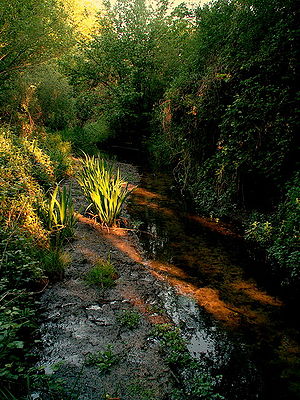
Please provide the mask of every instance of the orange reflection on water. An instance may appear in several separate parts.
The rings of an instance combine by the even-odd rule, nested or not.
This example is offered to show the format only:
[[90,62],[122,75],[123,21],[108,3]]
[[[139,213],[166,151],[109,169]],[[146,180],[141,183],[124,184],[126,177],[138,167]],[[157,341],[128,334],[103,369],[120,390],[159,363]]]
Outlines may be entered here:
[[150,199],[158,199],[162,200],[167,198],[166,197],[150,191],[145,189],[141,187],[137,187],[134,191],[134,195],[142,196],[143,197]]
[[229,225],[205,218],[199,216],[191,215],[187,215],[187,218],[194,221],[211,230],[219,233],[223,235],[235,237],[241,237],[240,235],[235,232],[232,231]]
[[[260,290],[253,283],[239,279],[234,281],[224,282],[221,291],[215,288],[209,287],[202,287],[190,281],[191,277],[183,270],[175,265],[154,260],[144,261],[142,256],[130,239],[126,230],[122,229],[115,229],[105,230],[96,222],[79,214],[78,220],[89,225],[95,229],[116,248],[133,261],[145,266],[153,276],[160,280],[166,281],[176,289],[181,294],[190,296],[203,308],[217,319],[222,321],[230,326],[236,326],[241,322],[246,321],[252,324],[264,324],[268,323],[268,310],[264,311],[261,307],[262,305],[275,306],[277,307],[283,305],[280,301]],[[142,299],[135,293],[131,297],[131,302],[141,309],[144,307]],[[222,298],[223,291],[231,292],[230,302],[225,302]],[[90,257],[94,258],[97,255],[86,249],[82,249],[82,252]],[[250,303],[240,299],[241,294],[246,295],[252,299]],[[209,267],[205,273],[209,274]]]
[[237,290],[245,293],[250,297],[255,300],[259,301],[261,303],[279,307],[283,305],[282,301],[269,295],[263,291],[257,288],[257,287],[254,283],[242,281],[239,281],[232,283],[232,287]]
[[202,307],[209,313],[214,315],[215,318],[222,321],[231,326],[236,326],[240,320],[239,316],[234,309],[230,309],[220,298],[217,290],[208,287],[200,288],[196,285],[185,280],[188,276],[178,268],[170,264],[161,263],[156,261],[150,261],[149,265],[152,269],[151,273],[157,278],[161,280],[165,280],[174,287],[175,287],[179,294],[190,296]]
[[150,202],[146,199],[142,199],[138,198],[134,200],[135,204],[142,205],[140,206],[145,206],[154,210],[156,210],[170,216],[175,216],[176,214],[174,210],[164,207],[163,207],[156,203]]

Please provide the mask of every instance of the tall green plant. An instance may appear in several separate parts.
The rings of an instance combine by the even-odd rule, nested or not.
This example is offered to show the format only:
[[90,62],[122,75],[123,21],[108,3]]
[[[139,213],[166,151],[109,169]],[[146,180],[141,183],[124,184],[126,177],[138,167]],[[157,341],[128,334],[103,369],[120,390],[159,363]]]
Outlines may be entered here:
[[68,189],[64,186],[62,189],[57,185],[51,195],[49,201],[46,206],[47,212],[46,220],[48,229],[52,232],[55,239],[56,244],[60,244],[65,238],[74,236],[74,229],[76,224],[76,220],[74,214],[74,208],[71,193],[71,188]]
[[122,205],[128,196],[130,192],[128,187],[128,183],[124,182],[120,175],[119,169],[114,173],[112,166],[107,165],[104,160],[97,158],[97,157],[85,155],[85,157],[82,161],[82,170],[78,175],[77,179],[84,192],[85,196],[89,199],[91,203],[89,207],[93,207],[94,212],[98,215],[101,223],[107,226],[114,226],[120,214]]

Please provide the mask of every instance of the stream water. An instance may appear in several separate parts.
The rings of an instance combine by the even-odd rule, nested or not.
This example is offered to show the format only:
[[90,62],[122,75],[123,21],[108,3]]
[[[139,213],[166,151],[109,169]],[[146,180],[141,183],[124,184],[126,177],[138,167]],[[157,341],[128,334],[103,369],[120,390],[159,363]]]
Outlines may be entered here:
[[[129,205],[130,218],[139,224],[139,240],[150,268],[159,279],[167,280],[180,294],[175,300],[167,292],[161,295],[161,301],[175,322],[180,325],[188,343],[189,349],[197,358],[205,360],[208,370],[218,375],[222,375],[221,391],[227,400],[245,400],[260,399],[285,400],[300,399],[300,362],[299,317],[275,293],[256,263],[249,259],[242,239],[228,226],[217,221],[200,217],[186,211],[174,184],[168,175],[142,170],[142,181],[132,196]],[[121,160],[126,161],[121,150]]]

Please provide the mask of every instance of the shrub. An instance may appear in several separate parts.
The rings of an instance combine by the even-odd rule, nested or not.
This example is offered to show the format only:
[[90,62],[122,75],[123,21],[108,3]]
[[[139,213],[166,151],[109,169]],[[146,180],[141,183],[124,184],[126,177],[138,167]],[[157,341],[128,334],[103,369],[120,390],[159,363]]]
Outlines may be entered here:
[[6,390],[16,389],[16,381],[20,384],[25,383],[27,370],[25,356],[29,348],[28,335],[34,330],[34,313],[35,315],[33,300],[27,292],[26,289],[30,288],[43,277],[43,273],[41,264],[37,258],[36,253],[32,245],[32,241],[23,237],[19,231],[6,228],[0,226],[0,338],[0,388]]
[[300,195],[299,174],[296,174],[287,185],[286,195],[275,211],[267,216],[260,213],[252,213],[246,228],[246,238],[258,244],[266,249],[267,257],[275,270],[280,269],[283,281],[282,283],[300,283],[300,271],[299,267],[300,263],[299,237],[300,221]]
[[72,172],[71,150],[71,143],[63,140],[61,135],[58,133],[49,133],[44,135],[39,138],[40,145],[49,156],[54,168],[54,174],[57,181],[61,180],[66,174],[71,174]]
[[46,244],[48,240],[48,234],[38,216],[36,210],[43,201],[43,190],[36,178],[41,170],[45,173],[43,176],[49,176],[49,183],[52,179],[52,170],[49,166],[47,157],[38,158],[34,161],[24,150],[23,143],[30,143],[20,139],[14,135],[6,128],[1,127],[0,132],[0,222],[8,226],[12,226],[17,225],[23,232],[32,237],[40,244]]

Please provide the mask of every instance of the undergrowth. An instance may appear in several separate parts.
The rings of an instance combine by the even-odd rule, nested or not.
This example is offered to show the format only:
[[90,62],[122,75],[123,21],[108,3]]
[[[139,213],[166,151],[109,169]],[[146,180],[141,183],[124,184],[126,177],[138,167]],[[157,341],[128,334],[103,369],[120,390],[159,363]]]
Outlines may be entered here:
[[[49,279],[58,279],[62,277],[65,268],[69,261],[66,255],[61,251],[61,241],[53,240],[54,235],[60,234],[67,224],[60,213],[58,219],[49,224],[42,217],[43,212],[49,213],[51,200],[47,200],[47,193],[65,173],[70,171],[69,152],[69,145],[64,143],[58,136],[52,136],[37,129],[27,136],[20,136],[7,126],[0,126],[0,379],[1,397],[10,399],[21,398],[26,395],[28,384],[36,372],[30,368],[33,362],[31,350],[35,342],[35,331],[38,325],[37,317],[38,303],[38,296],[48,284]],[[68,210],[68,217],[73,218],[73,208],[62,206],[70,193],[63,189],[55,201],[56,212],[61,206],[60,212]],[[70,231],[65,230],[64,238],[70,236]]]

